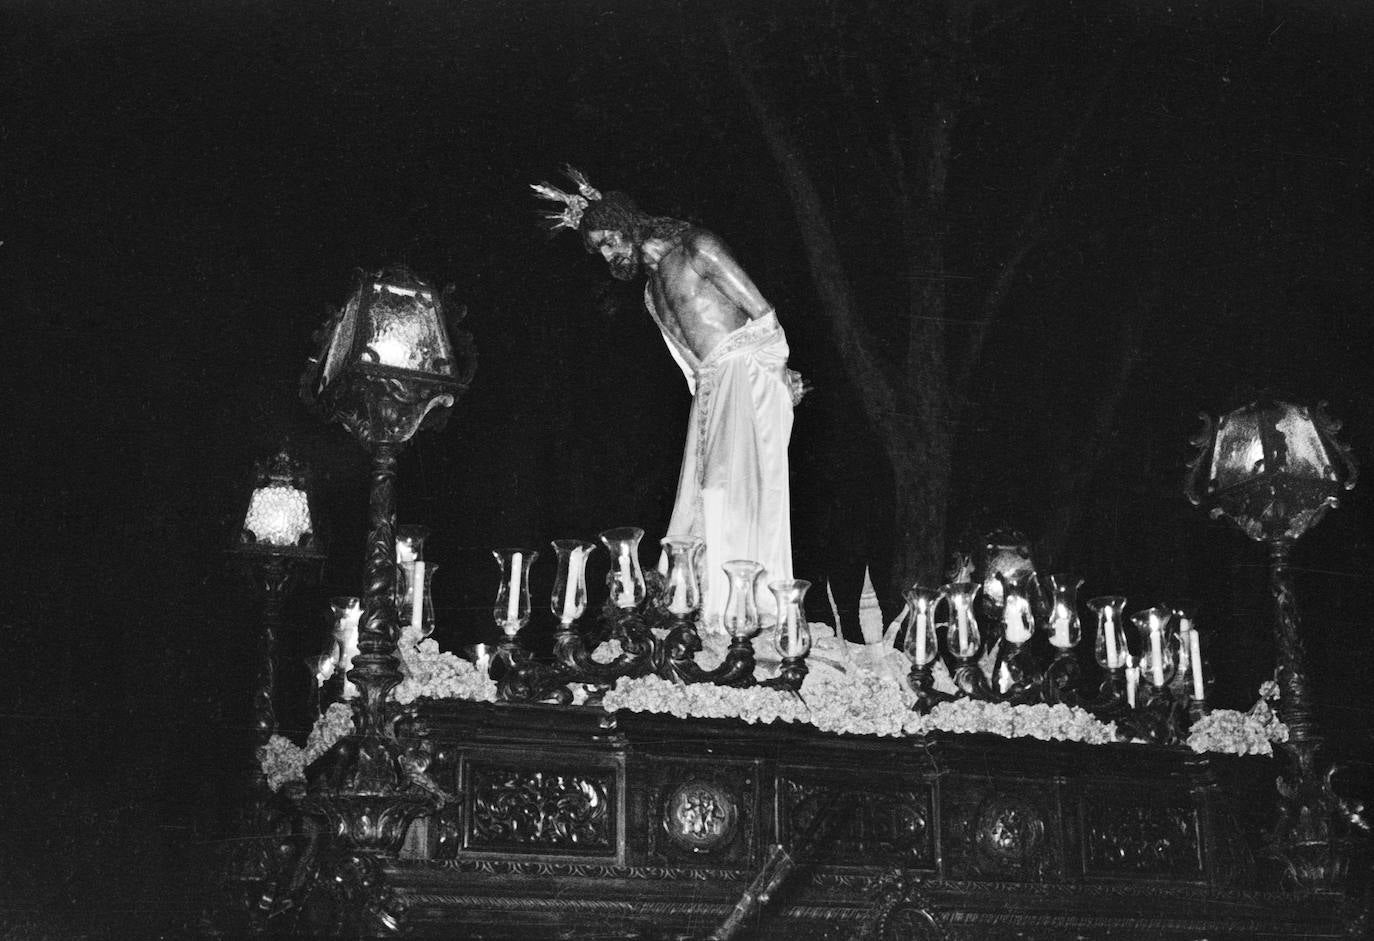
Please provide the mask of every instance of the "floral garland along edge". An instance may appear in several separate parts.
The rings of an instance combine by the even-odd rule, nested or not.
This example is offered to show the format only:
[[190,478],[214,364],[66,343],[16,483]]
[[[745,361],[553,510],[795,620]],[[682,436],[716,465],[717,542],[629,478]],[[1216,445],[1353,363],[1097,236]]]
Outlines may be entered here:
[[[1103,723],[1085,709],[1063,705],[1014,705],[963,698],[938,704],[926,715],[911,711],[911,691],[890,677],[860,670],[843,678],[809,675],[798,695],[759,686],[741,689],[703,684],[680,685],[655,676],[621,679],[602,699],[605,710],[667,714],[683,718],[729,718],[751,723],[800,722],[834,734],[905,736],[933,733],[989,733],[1003,736],[1104,744],[1123,740],[1114,723]],[[496,685],[469,662],[439,649],[437,643],[406,629],[400,645],[402,680],[393,695],[404,706],[422,698],[496,702]],[[1270,704],[1278,698],[1278,686],[1270,680],[1261,686],[1259,701],[1247,712],[1216,708],[1193,724],[1186,744],[1198,753],[1271,756],[1273,743],[1287,740],[1287,731]],[[303,748],[277,734],[258,753],[268,787],[274,792],[290,782],[304,780],[306,767],[354,729],[351,704],[335,701],[317,720]]]

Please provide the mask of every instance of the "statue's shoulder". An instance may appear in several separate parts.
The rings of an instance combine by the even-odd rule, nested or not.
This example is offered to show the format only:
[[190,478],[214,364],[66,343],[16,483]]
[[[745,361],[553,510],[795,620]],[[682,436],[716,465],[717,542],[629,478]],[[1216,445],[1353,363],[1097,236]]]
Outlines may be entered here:
[[712,232],[708,230],[694,226],[685,230],[681,236],[684,249],[690,257],[711,260],[730,257],[730,252],[725,242]]

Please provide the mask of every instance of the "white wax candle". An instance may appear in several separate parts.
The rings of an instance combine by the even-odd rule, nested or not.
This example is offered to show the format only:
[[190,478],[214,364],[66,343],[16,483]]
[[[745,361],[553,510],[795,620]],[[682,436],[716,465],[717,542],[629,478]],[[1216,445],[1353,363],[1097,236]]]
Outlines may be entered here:
[[1136,704],[1138,680],[1139,676],[1139,668],[1132,665],[1126,667],[1125,671],[1126,679],[1126,692],[1128,705],[1133,708]]
[[688,586],[685,573],[679,568],[673,574],[673,581],[669,610],[671,614],[681,615],[689,613],[690,609],[688,602]]
[[484,674],[488,672],[489,667],[490,655],[485,644],[478,643],[475,647],[475,661],[474,665],[477,671]]
[[1153,682],[1156,687],[1163,687],[1165,682],[1164,675],[1162,628],[1156,628],[1152,626],[1150,633],[1152,669]]
[[799,645],[799,635],[795,613],[794,609],[790,605],[786,607],[783,615],[784,619],[783,629],[786,640],[786,645],[789,651],[795,651]]
[[1103,629],[1106,643],[1107,666],[1110,670],[1122,666],[1117,642],[1115,621],[1110,608],[1104,609]]
[[635,606],[634,589],[634,582],[629,551],[623,548],[619,560],[619,579],[621,583],[621,595],[618,602],[619,606],[625,608],[630,608]]
[[963,656],[969,648],[969,636],[967,619],[962,613],[956,614],[957,628],[960,649],[958,655]]
[[569,554],[568,565],[562,611],[562,620],[570,622],[577,617],[577,594],[581,576],[582,549],[574,547]]
[[1059,604],[1055,613],[1052,644],[1061,648],[1071,647],[1069,631],[1071,615],[1065,606]]
[[916,663],[922,665],[925,663],[926,659],[925,649],[927,644],[927,617],[923,614],[916,615],[916,644],[915,648],[916,658]]
[[520,603],[520,588],[522,581],[522,571],[523,557],[521,552],[512,553],[510,576],[508,590],[507,622],[518,622]]
[[412,597],[411,617],[410,622],[413,630],[422,630],[423,614],[424,583],[425,561],[417,560],[412,563],[411,589]]
[[1203,669],[1200,647],[1200,637],[1196,631],[1189,631],[1189,646],[1191,657],[1191,664],[1194,698],[1199,701],[1205,700]]
[[1008,642],[1018,644],[1023,643],[1030,638],[1030,632],[1027,627],[1022,603],[1018,601],[1017,603],[1007,603],[1005,610],[1005,634]]

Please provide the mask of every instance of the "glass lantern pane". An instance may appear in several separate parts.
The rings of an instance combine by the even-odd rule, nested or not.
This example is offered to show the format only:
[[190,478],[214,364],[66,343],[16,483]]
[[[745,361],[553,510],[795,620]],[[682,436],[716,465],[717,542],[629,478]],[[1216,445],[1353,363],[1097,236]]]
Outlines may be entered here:
[[360,292],[355,292],[348,300],[329,339],[318,388],[323,389],[334,381],[347,363],[356,331],[360,301]]
[[382,283],[373,284],[373,294],[368,307],[368,348],[381,364],[416,371],[448,375],[452,373],[451,351],[432,292]]
[[1287,406],[1284,415],[1277,423],[1278,430],[1282,433],[1287,445],[1287,458],[1285,469],[1290,476],[1313,480],[1329,480],[1335,477],[1328,453],[1306,408],[1295,406]]
[[1226,416],[1221,421],[1218,427],[1210,477],[1213,482],[1213,489],[1223,490],[1262,474],[1266,472],[1262,438],[1259,425],[1260,415],[1252,409]]

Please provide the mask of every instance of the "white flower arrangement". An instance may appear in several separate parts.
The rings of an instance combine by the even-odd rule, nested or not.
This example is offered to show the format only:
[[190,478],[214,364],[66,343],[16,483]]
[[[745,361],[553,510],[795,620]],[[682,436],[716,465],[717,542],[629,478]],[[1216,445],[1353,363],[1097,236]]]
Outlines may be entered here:
[[964,699],[939,704],[926,716],[911,710],[912,694],[894,679],[865,671],[844,674],[845,678],[807,676],[799,695],[759,686],[742,689],[717,687],[706,684],[678,685],[658,677],[622,679],[604,696],[603,707],[610,711],[667,713],[684,718],[738,718],[751,724],[778,721],[806,723],[835,734],[890,736],[917,735],[939,731],[959,733],[990,733],[1010,737],[1031,737],[1044,740],[1078,741],[1099,744],[1117,739],[1115,724],[1103,723],[1086,710],[1061,704],[1021,706]]
[[304,749],[281,735],[273,735],[265,746],[259,749],[259,760],[269,788],[273,793],[292,781],[304,780],[306,767],[341,739],[354,731],[352,707],[346,703],[337,702],[330,705],[324,714],[319,717],[309,734]]
[[[421,698],[448,699],[494,702],[497,697],[496,686],[485,673],[479,673],[472,663],[440,649],[435,641],[421,638],[418,632],[407,626],[402,632],[399,650],[403,679],[393,692],[394,699],[403,706]],[[304,780],[305,768],[342,738],[354,731],[352,706],[343,702],[334,702],[316,722],[303,749],[281,735],[273,735],[266,746],[259,750],[259,760],[270,789],[274,792],[291,781]]]
[[437,642],[431,639],[422,639],[418,631],[408,627],[402,631],[399,649],[403,679],[394,692],[395,701],[405,706],[420,698],[453,699],[489,702],[497,701],[497,685],[483,672],[479,672],[471,662],[439,649]]
[[[656,676],[620,679],[604,696],[601,706],[608,712],[622,711],[667,714],[682,718],[737,719],[750,724],[803,723],[828,733],[896,737],[941,732],[1103,744],[1121,740],[1114,723],[1103,723],[1087,710],[1062,704],[1015,705],[964,698],[938,703],[925,715],[912,710],[913,695],[895,667],[869,650],[854,658],[832,642],[827,667],[822,657],[797,693],[756,685],[743,689],[703,683],[682,684]],[[421,698],[496,702],[497,685],[468,661],[438,649],[437,643],[406,627],[399,646],[403,679],[394,692],[396,702],[406,706]],[[1269,705],[1278,698],[1278,686],[1271,681],[1260,687],[1260,700],[1247,712],[1218,708],[1194,723],[1186,742],[1194,751],[1240,755],[1272,755],[1272,743],[1286,741],[1289,732]],[[293,780],[303,780],[305,767],[354,729],[351,706],[336,702],[318,719],[303,749],[275,734],[258,755],[269,786],[274,791]],[[592,655],[599,662],[609,662],[621,652],[613,642],[601,645]],[[708,641],[699,661],[718,660],[724,642]]]
[[1270,756],[1273,752],[1273,743],[1287,741],[1288,729],[1278,718],[1269,703],[1278,701],[1279,692],[1277,684],[1267,680],[1259,689],[1259,700],[1246,712],[1224,709],[1215,709],[1195,722],[1191,728],[1187,743],[1196,752],[1212,752],[1229,754]]

